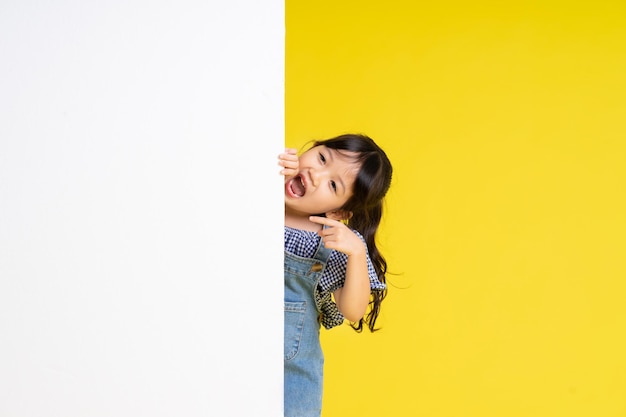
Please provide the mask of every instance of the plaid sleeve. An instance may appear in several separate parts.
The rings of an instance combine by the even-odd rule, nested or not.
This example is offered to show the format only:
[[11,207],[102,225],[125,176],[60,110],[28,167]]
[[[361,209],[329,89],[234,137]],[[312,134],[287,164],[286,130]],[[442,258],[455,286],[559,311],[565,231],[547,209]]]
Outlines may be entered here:
[[326,329],[330,329],[343,323],[344,318],[334,301],[332,299],[330,291],[321,291],[318,287],[315,292],[315,300],[319,310],[321,312],[320,317],[320,322]]

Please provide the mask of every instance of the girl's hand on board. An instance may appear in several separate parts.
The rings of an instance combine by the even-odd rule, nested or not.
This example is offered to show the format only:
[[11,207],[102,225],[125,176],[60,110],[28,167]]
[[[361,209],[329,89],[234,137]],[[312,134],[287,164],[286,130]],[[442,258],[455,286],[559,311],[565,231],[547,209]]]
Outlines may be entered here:
[[286,148],[284,153],[279,154],[278,159],[279,159],[278,164],[284,168],[279,172],[286,177],[291,177],[295,176],[298,172],[299,168],[299,159],[297,154],[297,150],[292,148]]
[[327,226],[318,232],[322,239],[324,244],[327,248],[336,250],[349,256],[358,255],[365,255],[366,251],[366,244],[361,240],[357,234],[340,221],[325,217],[311,216],[308,219],[312,222]]

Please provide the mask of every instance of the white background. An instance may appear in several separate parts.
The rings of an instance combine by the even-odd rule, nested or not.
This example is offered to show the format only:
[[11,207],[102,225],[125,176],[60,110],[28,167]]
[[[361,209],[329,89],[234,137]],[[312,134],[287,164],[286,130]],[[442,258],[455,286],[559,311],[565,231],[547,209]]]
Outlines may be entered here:
[[0,416],[33,416],[282,416],[282,184],[275,158],[283,147],[283,1],[123,1],[89,2],[62,0],[53,2],[15,1],[0,4]]

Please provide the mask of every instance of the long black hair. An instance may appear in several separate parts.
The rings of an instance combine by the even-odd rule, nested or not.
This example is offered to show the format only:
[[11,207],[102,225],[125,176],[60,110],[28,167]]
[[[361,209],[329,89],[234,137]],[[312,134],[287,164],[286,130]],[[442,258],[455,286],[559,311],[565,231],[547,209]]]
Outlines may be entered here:
[[[339,152],[344,152],[360,166],[354,185],[353,194],[340,210],[352,212],[352,216],[347,220],[347,226],[359,232],[364,237],[373,266],[380,282],[386,283],[387,262],[378,249],[376,242],[376,233],[382,217],[384,198],[391,184],[392,172],[392,166],[385,152],[368,136],[361,134],[345,134],[332,138],[313,142],[315,147],[321,145]],[[387,293],[387,289],[371,291],[369,312],[357,322],[350,325],[358,332],[362,332],[364,322],[372,333],[375,329],[375,323],[379,315],[381,304]]]

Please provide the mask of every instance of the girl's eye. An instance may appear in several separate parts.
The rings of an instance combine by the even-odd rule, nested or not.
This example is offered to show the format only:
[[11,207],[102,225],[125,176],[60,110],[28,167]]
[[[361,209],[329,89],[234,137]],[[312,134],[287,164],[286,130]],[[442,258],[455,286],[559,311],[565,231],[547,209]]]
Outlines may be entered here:
[[330,183],[332,188],[336,193],[337,189],[337,186],[335,181],[331,180]]
[[320,152],[319,154],[320,160],[323,163],[327,162],[326,161],[326,159],[324,155]]

